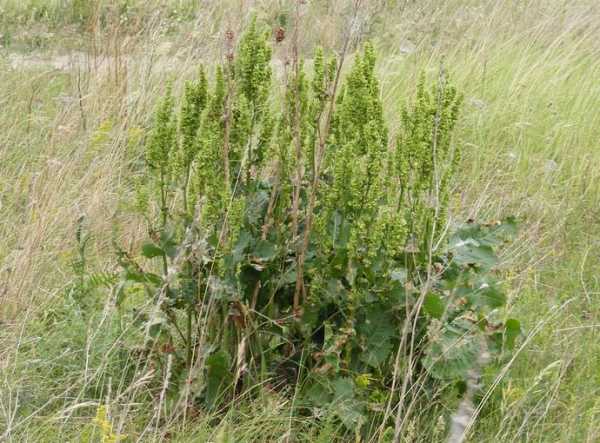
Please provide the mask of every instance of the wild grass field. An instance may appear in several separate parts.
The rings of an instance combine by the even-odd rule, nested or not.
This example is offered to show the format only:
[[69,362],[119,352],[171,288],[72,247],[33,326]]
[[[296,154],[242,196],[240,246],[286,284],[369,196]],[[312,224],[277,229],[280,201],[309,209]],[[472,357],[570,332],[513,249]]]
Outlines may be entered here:
[[[275,92],[283,96],[294,23],[294,0],[0,0],[0,442],[172,441],[177,442],[305,442],[369,441],[324,411],[318,417],[296,413],[294,398],[268,389],[247,399],[239,398],[223,411],[192,410],[184,418],[164,415],[169,371],[163,375],[165,390],[148,388],[156,374],[131,366],[138,334],[117,305],[115,244],[132,254],[139,250],[147,234],[145,221],[131,210],[137,200],[135,171],[139,171],[156,108],[170,81],[177,95],[200,69],[227,58],[227,31],[240,36],[253,18],[266,29],[285,29],[285,40],[273,46],[272,66]],[[449,196],[450,221],[494,222],[514,215],[519,227],[518,236],[501,250],[499,267],[508,302],[504,316],[519,319],[523,333],[513,351],[485,367],[468,421],[466,442],[599,442],[600,434],[600,204],[600,3],[596,0],[375,0],[371,1],[307,0],[300,5],[302,26],[298,35],[300,56],[311,66],[316,45],[339,54],[352,30],[344,73],[368,40],[377,53],[376,73],[391,141],[399,132],[400,107],[412,99],[421,73],[435,80],[442,65],[464,98],[452,140],[463,152]],[[408,411],[395,441],[410,442],[446,441],[460,398],[455,392],[453,398],[434,396],[432,407]]]

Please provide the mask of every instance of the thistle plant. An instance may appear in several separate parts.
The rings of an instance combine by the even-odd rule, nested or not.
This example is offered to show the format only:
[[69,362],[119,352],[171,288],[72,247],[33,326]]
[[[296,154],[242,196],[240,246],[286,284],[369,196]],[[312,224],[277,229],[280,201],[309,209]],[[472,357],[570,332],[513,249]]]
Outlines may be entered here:
[[[329,57],[320,47],[315,52],[312,72],[307,73],[297,50],[281,97],[274,91],[270,62],[272,55],[267,35],[254,20],[224,63],[216,67],[211,82],[202,67],[196,79],[185,84],[178,116],[170,86],[159,104],[147,147],[148,187],[154,190],[154,207],[158,207],[141,253],[149,262],[121,253],[120,261],[124,269],[122,286],[142,284],[158,309],[148,320],[152,332],[148,352],[160,366],[162,348],[173,354],[173,367],[194,389],[184,403],[216,410],[241,394],[254,395],[252,387],[267,381],[276,389],[296,388],[299,408],[331,407],[345,426],[367,436],[390,422],[389,405],[407,401],[397,385],[398,359],[418,357],[421,380],[461,381],[476,362],[479,346],[500,350],[512,345],[520,329],[516,320],[500,323],[497,311],[505,304],[501,286],[495,278],[496,250],[515,231],[512,220],[489,226],[471,224],[447,230],[451,186],[461,155],[451,139],[462,99],[443,70],[431,89],[423,76],[417,85],[415,100],[401,111],[399,136],[391,140],[384,116],[373,45],[366,44],[344,79],[340,75],[344,57]],[[162,276],[151,272],[154,257],[162,259]],[[228,33],[226,40],[233,46],[233,33]],[[407,347],[407,335],[416,345]]]

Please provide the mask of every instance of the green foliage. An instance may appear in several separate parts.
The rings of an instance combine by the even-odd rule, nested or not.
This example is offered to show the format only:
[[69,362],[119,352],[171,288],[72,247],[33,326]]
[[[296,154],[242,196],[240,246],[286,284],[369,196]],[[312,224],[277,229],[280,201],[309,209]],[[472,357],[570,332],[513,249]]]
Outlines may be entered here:
[[196,81],[186,83],[183,101],[180,114],[179,131],[181,135],[181,159],[180,159],[183,172],[187,171],[191,165],[196,154],[197,148],[196,138],[198,129],[200,125],[200,118],[202,113],[206,106],[208,97],[208,85],[205,73],[203,67],[200,67],[199,76]]
[[77,256],[71,264],[75,279],[72,283],[68,285],[65,293],[67,301],[73,303],[81,315],[85,316],[90,312],[94,312],[102,302],[102,298],[100,294],[100,289],[112,288],[118,280],[118,275],[111,272],[91,272],[88,265],[87,252],[88,244],[91,238],[89,233],[85,232],[85,217],[81,216],[77,222],[75,235]]
[[[513,218],[490,225],[481,225],[470,223],[457,229],[448,242],[445,269],[444,273],[438,284],[440,290],[438,294],[429,294],[425,297],[424,310],[426,314],[435,319],[428,327],[429,343],[426,350],[425,366],[436,378],[453,380],[464,378],[477,360],[477,356],[485,350],[496,351],[501,350],[503,337],[507,347],[512,348],[515,340],[521,333],[518,320],[510,319],[503,323],[495,319],[494,313],[506,304],[506,299],[501,286],[490,271],[497,262],[496,249],[516,234],[516,226]],[[476,248],[482,248],[479,253],[471,253]]]
[[[327,407],[347,429],[367,435],[379,426],[386,403],[404,401],[390,387],[395,384],[396,354],[407,357],[406,338],[414,342],[424,383],[464,380],[485,347],[493,352],[512,347],[521,330],[517,320],[497,321],[506,302],[497,273],[497,250],[516,230],[513,219],[486,227],[472,223],[447,231],[449,190],[460,156],[451,139],[461,100],[444,71],[430,90],[421,78],[413,104],[402,109],[400,133],[391,150],[376,73],[374,48],[367,44],[346,77],[337,88],[338,62],[317,48],[312,76],[305,73],[302,60],[294,60],[279,111],[271,83],[270,46],[254,20],[239,42],[238,53],[216,69],[211,87],[202,69],[197,80],[186,84],[178,117],[170,86],[158,107],[146,151],[148,240],[141,246],[141,258],[119,251],[123,272],[117,303],[126,307],[128,294],[139,288],[156,308],[142,316],[147,354],[162,366],[161,348],[173,355],[176,380],[197,376],[190,402],[216,411],[241,394],[256,395],[250,388],[266,381],[282,392],[293,386],[298,395],[298,413]],[[155,258],[162,264],[162,274],[153,269]],[[201,377],[194,362],[201,361]],[[172,396],[182,391],[173,385]]]
[[451,135],[458,117],[459,109],[462,99],[441,69],[439,81],[428,91],[425,85],[425,79],[423,75],[417,85],[417,92],[414,104],[403,109],[401,114],[402,126],[397,142],[394,169],[401,189],[400,202],[406,209],[406,216],[411,232],[421,240],[420,248],[429,249],[433,242],[439,238],[445,222],[449,196],[448,186],[460,157],[460,150],[454,148],[451,142]]
[[197,4],[191,0],[180,0],[176,2],[165,2],[157,0],[28,0],[4,0],[0,5],[0,23],[7,27],[17,25],[31,26],[33,24],[44,25],[54,30],[77,25],[79,33],[100,29],[107,29],[112,33],[117,25],[120,31],[125,33],[134,34],[140,30],[140,25],[150,22],[157,12],[174,24],[192,20],[195,15]]
[[267,33],[260,33],[257,29],[256,21],[254,18],[248,29],[241,39],[239,45],[239,49],[235,64],[235,75],[240,94],[244,96],[249,103],[254,118],[258,119],[262,118],[260,112],[263,110],[270,93],[271,69],[270,63],[272,54],[270,46],[267,43]]

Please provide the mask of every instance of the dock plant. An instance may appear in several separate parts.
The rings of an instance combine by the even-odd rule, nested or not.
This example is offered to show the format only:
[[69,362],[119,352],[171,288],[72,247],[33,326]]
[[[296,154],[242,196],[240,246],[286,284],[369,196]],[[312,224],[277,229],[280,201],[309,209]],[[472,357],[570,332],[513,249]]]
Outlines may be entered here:
[[117,301],[124,306],[129,293],[141,288],[149,302],[142,317],[146,360],[172,376],[168,394],[185,407],[219,411],[241,396],[258,396],[265,388],[294,398],[295,414],[316,416],[326,408],[350,431],[370,435],[398,425],[401,412],[413,407],[418,395],[440,386],[460,386],[482,362],[480,355],[500,356],[512,347],[520,331],[519,322],[503,316],[506,299],[497,269],[497,249],[515,233],[514,219],[488,224],[455,221],[449,215],[460,158],[460,147],[452,138],[462,99],[444,68],[430,86],[424,75],[395,115],[398,130],[392,133],[384,115],[374,47],[367,43],[354,58],[346,74],[342,74],[343,55],[337,57],[318,47],[309,65],[296,54],[278,81],[272,71],[270,38],[255,21],[235,45],[232,32],[225,38],[232,48],[222,64],[199,68],[197,78],[186,83],[180,98],[169,85],[159,104],[146,141],[145,202],[148,237],[137,256],[119,251],[122,276]]

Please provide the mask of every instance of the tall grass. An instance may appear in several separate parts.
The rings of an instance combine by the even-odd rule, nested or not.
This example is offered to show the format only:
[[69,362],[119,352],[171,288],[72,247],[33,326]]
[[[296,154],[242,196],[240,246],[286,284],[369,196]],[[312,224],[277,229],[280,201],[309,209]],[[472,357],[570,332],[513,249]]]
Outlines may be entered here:
[[[468,96],[462,136],[468,159],[456,203],[467,217],[497,217],[512,212],[527,224],[521,239],[504,257],[520,271],[512,277],[514,314],[527,322],[531,337],[490,398],[475,429],[473,441],[596,441],[599,429],[596,423],[598,383],[597,370],[598,281],[592,270],[598,266],[598,256],[591,251],[598,245],[598,170],[597,130],[600,116],[594,111],[600,103],[600,90],[597,84],[600,47],[596,38],[600,10],[595,2],[579,2],[575,5],[562,2],[498,2],[493,6],[475,5],[458,7],[450,1],[431,19],[446,37],[437,37],[438,45],[432,49],[430,36],[424,36],[413,54],[389,61],[403,67],[402,80],[422,66],[434,67],[438,55],[443,54]],[[390,77],[390,84],[399,85],[394,95],[399,96],[404,88],[390,69],[382,68]],[[415,27],[398,27],[408,40]]]
[[[226,28],[239,26],[253,6],[260,16],[277,23],[285,2],[185,2],[192,12],[175,26],[171,9],[181,8],[178,2],[159,2],[168,5],[154,17],[152,5],[134,3],[150,18],[141,26],[113,22],[81,32],[63,26],[76,2],[0,0],[5,35],[0,54],[0,253],[0,434],[11,441],[55,441],[99,433],[92,424],[98,404],[88,402],[90,389],[120,407],[110,416],[116,430],[134,437],[151,412],[129,400],[145,390],[147,373],[120,380],[114,363],[127,364],[127,356],[119,355],[119,342],[132,332],[115,323],[110,302],[95,316],[74,315],[65,294],[72,283],[76,221],[84,214],[85,229],[93,234],[88,247],[88,266],[96,272],[113,271],[111,241],[137,246],[143,235],[141,226],[120,209],[134,192],[125,171],[141,154],[139,139],[166,79],[175,76],[177,89],[194,73],[198,61],[224,56],[217,37]],[[495,219],[513,213],[522,220],[521,238],[502,258],[514,271],[509,277],[512,308],[529,332],[515,361],[486,375],[483,396],[500,374],[472,429],[471,441],[597,441],[600,437],[600,356],[598,296],[600,285],[594,272],[600,264],[597,248],[600,244],[600,152],[597,147],[600,122],[600,5],[595,1],[404,1],[372,3],[365,12],[365,33],[379,49],[381,86],[388,109],[401,104],[421,70],[437,70],[441,59],[467,97],[458,137],[466,157],[453,203],[455,218]],[[215,425],[212,416],[198,417],[194,429],[179,429],[176,424],[162,423],[160,428],[146,429],[143,439],[157,440],[170,434],[180,441],[257,441],[275,441],[290,428],[290,406],[274,395],[259,400],[260,407],[242,408]],[[334,45],[342,37],[342,20],[328,2],[313,2],[307,13],[315,32],[306,37]],[[335,441],[336,427],[326,421],[320,430],[310,423],[294,423],[299,441]],[[422,421],[410,425],[405,441],[429,441],[437,424]],[[58,70],[53,62],[58,52],[69,52],[75,41],[80,51]],[[36,40],[30,34],[39,32],[45,45],[19,44]],[[100,290],[95,297],[101,305],[107,299]],[[40,31],[30,25],[43,23],[49,27]],[[40,16],[37,7],[51,12]]]

